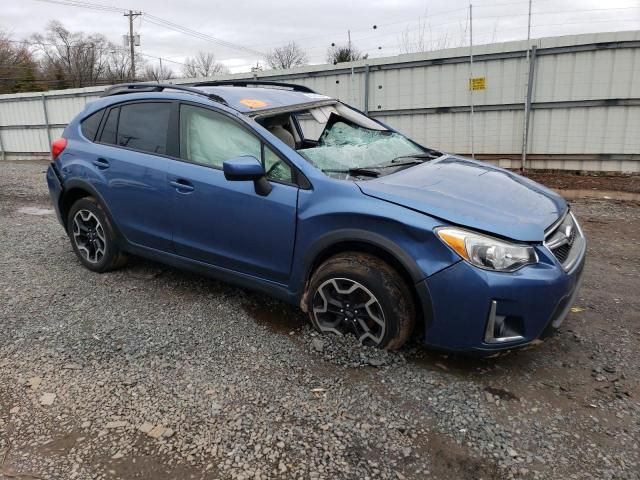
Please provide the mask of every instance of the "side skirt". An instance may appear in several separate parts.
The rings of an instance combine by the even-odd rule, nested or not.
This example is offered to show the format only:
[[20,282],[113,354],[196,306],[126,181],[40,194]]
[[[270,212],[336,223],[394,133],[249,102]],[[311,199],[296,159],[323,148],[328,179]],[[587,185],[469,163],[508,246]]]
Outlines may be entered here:
[[261,292],[291,304],[297,305],[297,294],[288,290],[287,286],[282,284],[267,281],[259,278],[177,255],[170,253],[144,247],[126,242],[126,245],[121,245],[124,251],[133,255],[142,257],[181,269],[187,270],[205,276],[217,279],[244,288]]

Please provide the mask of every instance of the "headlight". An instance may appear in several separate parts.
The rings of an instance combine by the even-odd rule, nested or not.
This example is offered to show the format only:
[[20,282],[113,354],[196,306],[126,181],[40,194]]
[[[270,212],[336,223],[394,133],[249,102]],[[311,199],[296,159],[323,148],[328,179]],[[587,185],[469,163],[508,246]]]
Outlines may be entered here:
[[533,247],[526,245],[513,244],[498,239],[457,228],[444,227],[435,230],[440,239],[462,257],[470,263],[481,268],[507,272],[514,271],[525,265],[535,263],[539,260]]

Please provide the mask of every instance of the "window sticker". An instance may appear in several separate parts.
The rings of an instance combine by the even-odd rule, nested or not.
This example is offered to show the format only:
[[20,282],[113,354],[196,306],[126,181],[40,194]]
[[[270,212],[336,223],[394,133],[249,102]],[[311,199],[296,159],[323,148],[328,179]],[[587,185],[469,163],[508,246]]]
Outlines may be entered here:
[[267,107],[268,103],[264,101],[256,99],[241,99],[240,103],[252,109]]

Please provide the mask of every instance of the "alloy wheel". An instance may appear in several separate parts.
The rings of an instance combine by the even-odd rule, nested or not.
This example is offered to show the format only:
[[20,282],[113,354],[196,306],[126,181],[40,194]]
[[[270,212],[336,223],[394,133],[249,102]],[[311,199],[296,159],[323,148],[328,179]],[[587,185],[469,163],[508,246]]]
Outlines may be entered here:
[[93,213],[85,209],[81,209],[75,215],[73,221],[73,238],[78,251],[82,254],[87,261],[91,263],[99,263],[105,254],[107,243],[103,227],[99,220]]
[[380,303],[373,293],[363,285],[354,280],[343,278],[332,278],[321,284],[315,293],[313,301],[313,313],[316,323],[321,331],[335,333],[341,335],[351,333],[355,335],[362,344],[377,346],[383,341],[386,326],[384,314]]

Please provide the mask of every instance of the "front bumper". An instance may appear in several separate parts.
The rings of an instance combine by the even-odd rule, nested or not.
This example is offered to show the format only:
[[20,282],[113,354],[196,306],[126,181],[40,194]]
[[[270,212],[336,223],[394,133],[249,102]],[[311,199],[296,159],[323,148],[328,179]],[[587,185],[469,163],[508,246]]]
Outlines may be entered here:
[[[553,333],[566,317],[578,293],[584,269],[586,242],[571,271],[566,271],[549,250],[542,245],[537,248],[540,262],[523,268],[513,273],[504,273],[482,270],[462,261],[424,280],[417,285],[425,316],[424,343],[439,349],[489,355],[526,346]],[[493,327],[492,322],[497,318],[511,325],[511,333],[498,340],[489,339],[488,329]]]

